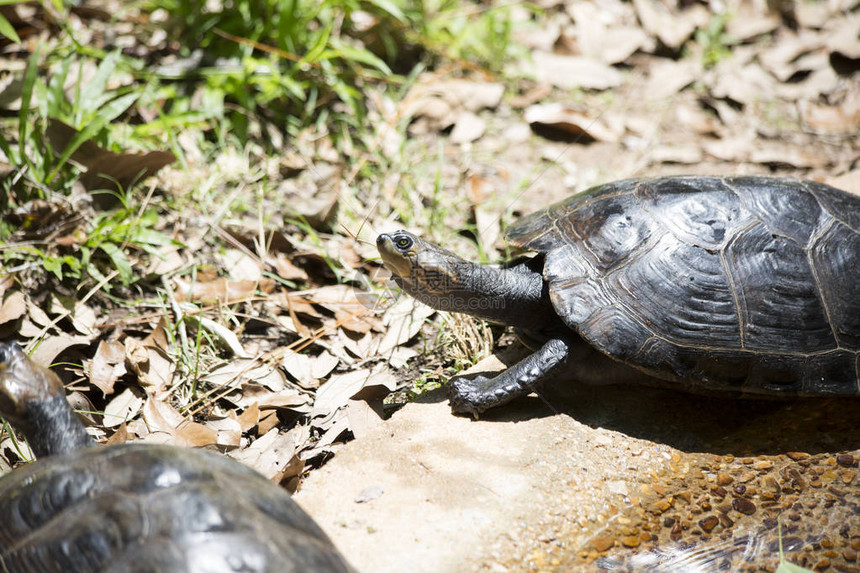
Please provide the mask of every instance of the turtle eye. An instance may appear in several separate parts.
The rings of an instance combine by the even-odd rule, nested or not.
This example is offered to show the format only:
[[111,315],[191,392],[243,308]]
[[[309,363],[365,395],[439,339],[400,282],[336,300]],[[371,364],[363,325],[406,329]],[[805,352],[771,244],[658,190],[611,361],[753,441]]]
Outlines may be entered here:
[[406,236],[401,236],[396,239],[395,243],[398,248],[403,250],[407,249],[413,245],[413,240]]

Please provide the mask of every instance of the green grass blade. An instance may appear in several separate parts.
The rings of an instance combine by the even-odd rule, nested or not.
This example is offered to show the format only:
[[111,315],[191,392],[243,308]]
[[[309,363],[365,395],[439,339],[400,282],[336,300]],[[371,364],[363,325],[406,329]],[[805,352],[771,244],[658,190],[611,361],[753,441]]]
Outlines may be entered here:
[[108,242],[104,242],[97,247],[106,253],[113,263],[115,267],[119,272],[119,276],[123,284],[127,285],[131,283],[133,276],[132,266],[125,254],[116,244]]
[[115,71],[120,54],[117,50],[109,53],[99,65],[95,75],[83,86],[77,103],[77,108],[75,127],[79,127],[83,121],[95,113],[106,88],[108,81]]
[[42,47],[40,42],[29,60],[22,87],[21,101],[19,115],[19,151],[18,164],[22,163],[27,156],[25,149],[27,138],[27,123],[29,119],[30,106],[38,71],[38,67],[39,55]]
[[117,97],[100,110],[95,120],[89,123],[80,131],[74,136],[69,144],[63,152],[58,162],[46,180],[49,184],[72,154],[85,142],[93,138],[98,132],[126,110],[139,98],[141,94],[133,92],[123,96]]
[[369,4],[370,4],[383,11],[395,19],[404,24],[408,23],[405,15],[397,5],[389,0],[369,0]]
[[0,14],[0,35],[4,36],[8,38],[15,43],[20,43],[21,41],[15,30],[7,19]]

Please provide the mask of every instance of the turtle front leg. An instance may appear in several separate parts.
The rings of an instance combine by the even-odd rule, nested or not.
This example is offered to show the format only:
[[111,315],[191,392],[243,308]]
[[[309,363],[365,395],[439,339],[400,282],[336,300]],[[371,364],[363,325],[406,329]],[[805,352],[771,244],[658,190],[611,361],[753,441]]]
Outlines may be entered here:
[[538,384],[564,366],[571,351],[571,342],[564,338],[551,338],[539,349],[513,366],[493,377],[479,376],[470,379],[459,376],[452,378],[449,384],[450,405],[454,413],[463,414],[472,414],[476,419],[480,413],[490,408],[505,404],[518,397],[527,394]]

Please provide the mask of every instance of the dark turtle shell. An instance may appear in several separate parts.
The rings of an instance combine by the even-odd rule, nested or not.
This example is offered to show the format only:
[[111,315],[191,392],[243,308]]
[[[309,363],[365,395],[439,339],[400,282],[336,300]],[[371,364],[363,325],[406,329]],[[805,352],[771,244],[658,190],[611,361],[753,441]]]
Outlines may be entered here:
[[286,492],[254,471],[226,457],[204,451],[144,444],[103,447],[92,447],[61,456],[50,456],[10,472],[0,480],[0,571],[66,572],[73,571],[124,572],[143,571],[346,572],[351,570],[323,532]]
[[545,253],[544,273],[554,306],[562,319],[594,347],[657,378],[682,382],[693,388],[772,394],[776,393],[860,395],[860,198],[823,184],[784,178],[691,176],[625,180],[600,186],[523,218],[506,232],[509,242],[516,246]]

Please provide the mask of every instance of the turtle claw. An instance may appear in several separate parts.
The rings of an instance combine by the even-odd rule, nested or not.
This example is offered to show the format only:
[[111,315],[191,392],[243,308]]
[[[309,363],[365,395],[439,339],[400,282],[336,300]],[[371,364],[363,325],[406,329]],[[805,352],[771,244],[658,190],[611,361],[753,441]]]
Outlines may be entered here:
[[483,376],[478,376],[472,379],[458,376],[453,378],[449,382],[449,402],[452,412],[456,414],[471,414],[476,421],[487,406],[483,404],[482,395],[482,390],[491,379]]

